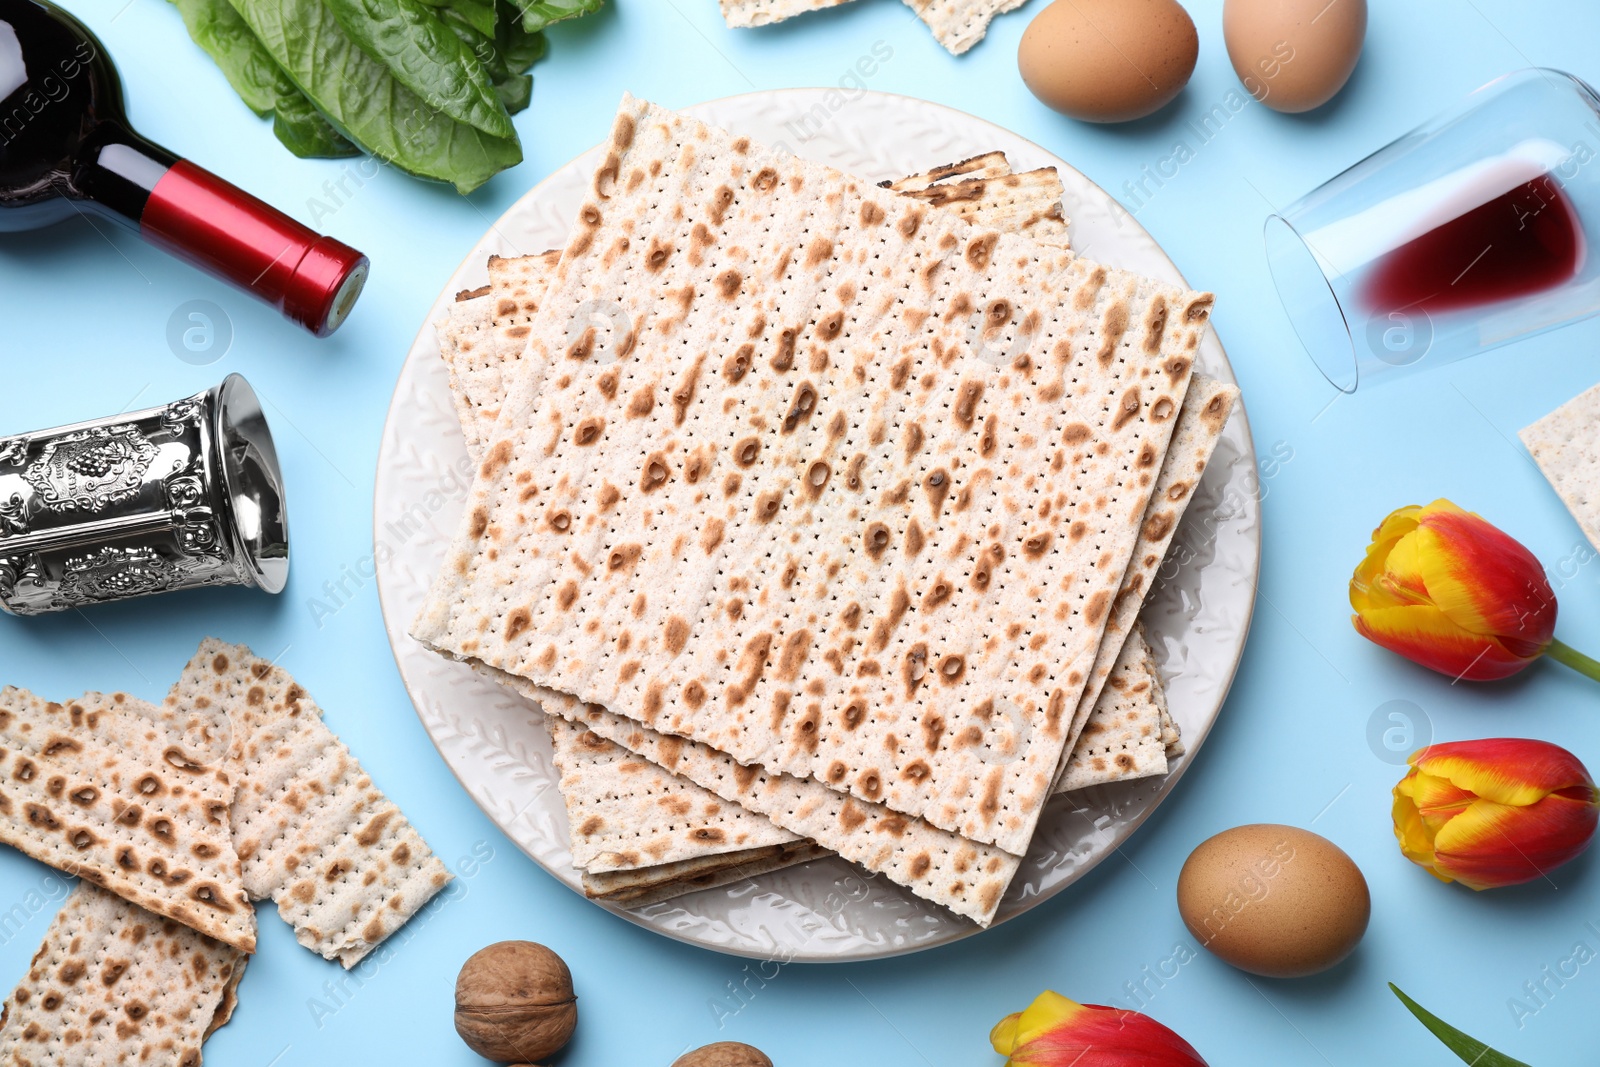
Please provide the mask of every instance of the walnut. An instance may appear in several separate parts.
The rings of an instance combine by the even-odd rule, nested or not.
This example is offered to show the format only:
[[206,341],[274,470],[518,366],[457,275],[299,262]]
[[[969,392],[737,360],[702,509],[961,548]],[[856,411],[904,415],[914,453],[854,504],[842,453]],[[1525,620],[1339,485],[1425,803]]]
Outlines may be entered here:
[[735,1042],[719,1042],[688,1052],[673,1063],[672,1067],[773,1067],[772,1061],[761,1051],[751,1046]]
[[498,1062],[534,1063],[554,1054],[568,1043],[577,1025],[577,1009],[570,971],[558,955],[542,945],[525,941],[502,941],[482,949],[468,959],[458,975],[455,994],[455,1028],[466,1044],[479,1055]]

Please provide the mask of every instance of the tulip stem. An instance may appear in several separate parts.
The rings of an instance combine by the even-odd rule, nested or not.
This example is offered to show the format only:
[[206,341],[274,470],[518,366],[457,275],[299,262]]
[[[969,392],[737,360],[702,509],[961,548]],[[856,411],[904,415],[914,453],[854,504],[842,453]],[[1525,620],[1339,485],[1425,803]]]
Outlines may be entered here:
[[1545,653],[1551,658],[1574,670],[1600,682],[1600,661],[1574,649],[1558,639],[1553,639]]

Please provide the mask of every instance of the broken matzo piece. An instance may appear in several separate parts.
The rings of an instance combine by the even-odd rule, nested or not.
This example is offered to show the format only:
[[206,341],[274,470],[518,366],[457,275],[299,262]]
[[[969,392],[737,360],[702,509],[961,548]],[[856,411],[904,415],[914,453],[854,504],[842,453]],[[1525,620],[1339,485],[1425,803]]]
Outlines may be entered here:
[[903,0],[931,30],[937,41],[953,55],[962,55],[984,38],[990,23],[996,15],[1011,11],[1023,5],[1027,0]]
[[920,173],[896,180],[886,180],[879,183],[880,187],[903,193],[921,191],[957,178],[967,179],[1000,177],[1012,173],[1009,161],[1003,151],[995,150],[953,163],[941,165]]
[[780,22],[804,13],[838,6],[852,0],[720,0],[721,11],[727,26],[731,28],[752,28]]
[[953,210],[972,223],[1026,236],[1041,243],[1069,247],[1068,222],[1062,207],[1064,189],[1056,168],[1049,167],[1023,173],[934,184],[924,189],[902,193],[935,206]]
[[302,945],[351,968],[402,925],[450,881],[450,873],[396,806],[376,787],[346,747],[323,722],[321,710],[287,672],[253,655],[248,649],[207,638],[166,700],[169,708],[219,708],[232,723],[231,763],[240,785],[231,810],[233,838],[243,864],[244,885],[254,899],[272,899]]
[[[1070,723],[1166,446],[1212,301],[1012,236],[974,228],[958,218],[630,98],[538,317],[459,535],[414,632],[428,644],[560,689],[773,772],[808,777],[971,838],[1022,851],[1065,753]],[[593,366],[591,332],[562,349],[568,310],[603,294],[637,326],[619,345],[631,358]],[[724,336],[748,339],[717,364]],[[934,706],[963,709],[951,721]]]
[[1165,774],[1168,770],[1164,723],[1168,723],[1165,693],[1151,650],[1141,630],[1137,628],[1124,641],[1122,652],[1105,686],[1100,703],[1082,731],[1056,791],[1065,792],[1097,785]]
[[1539,467],[1591,544],[1600,550],[1600,384],[1587,390],[1521,431],[1519,435]]
[[181,922],[247,953],[255,950],[255,916],[242,883],[240,862],[230,836],[229,808],[237,787],[226,766],[229,729],[225,716],[202,710],[174,714],[123,694],[89,694],[61,705],[25,691],[9,687],[0,691],[0,839],[34,858],[102,886],[149,911]]
[[249,955],[171,920],[153,914],[91,883],[80,882],[52,921],[25,977],[11,994],[0,1017],[0,1063],[29,1067],[139,1065],[143,1067],[200,1067],[202,1042],[230,1017]]

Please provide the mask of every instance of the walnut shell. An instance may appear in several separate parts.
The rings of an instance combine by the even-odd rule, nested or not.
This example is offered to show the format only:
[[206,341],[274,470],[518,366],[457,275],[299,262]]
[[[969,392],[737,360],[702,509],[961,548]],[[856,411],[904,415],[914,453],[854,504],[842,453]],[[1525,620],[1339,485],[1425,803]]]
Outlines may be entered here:
[[570,971],[560,957],[545,946],[525,941],[502,941],[482,949],[468,959],[458,975],[455,994],[455,1027],[462,1040],[475,1052],[491,1061],[524,1063],[537,1062],[557,1052],[568,1043],[577,1025],[577,1009]]
[[772,1061],[758,1049],[742,1043],[732,1042],[719,1042],[688,1052],[673,1063],[672,1067],[773,1067]]

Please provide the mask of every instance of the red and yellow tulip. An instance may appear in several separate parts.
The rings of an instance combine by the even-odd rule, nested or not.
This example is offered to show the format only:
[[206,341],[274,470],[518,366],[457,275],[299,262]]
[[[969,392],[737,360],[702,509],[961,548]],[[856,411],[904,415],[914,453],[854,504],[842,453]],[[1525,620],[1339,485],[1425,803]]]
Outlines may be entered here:
[[1600,678],[1600,665],[1553,638],[1558,603],[1540,563],[1527,548],[1479,516],[1442,499],[1426,506],[1408,506],[1390,514],[1374,533],[1365,557],[1354,573],[1349,590],[1355,629],[1369,640],[1434,670],[1458,679],[1481,681],[1508,678],[1545,654],[1593,677]]
[[1026,1010],[1008,1016],[994,1027],[989,1038],[996,1052],[1008,1057],[1007,1067],[1207,1067],[1197,1052],[1176,1033],[1147,1016],[1133,1011],[1095,1005],[1084,1005],[1048,991],[1038,996]]
[[1577,856],[1591,843],[1600,815],[1600,793],[1585,767],[1572,753],[1547,742],[1523,739],[1489,739],[1432,745],[1412,755],[1410,772],[1394,789],[1393,819],[1402,854],[1446,882],[1457,881],[1476,890],[1529,882]]

